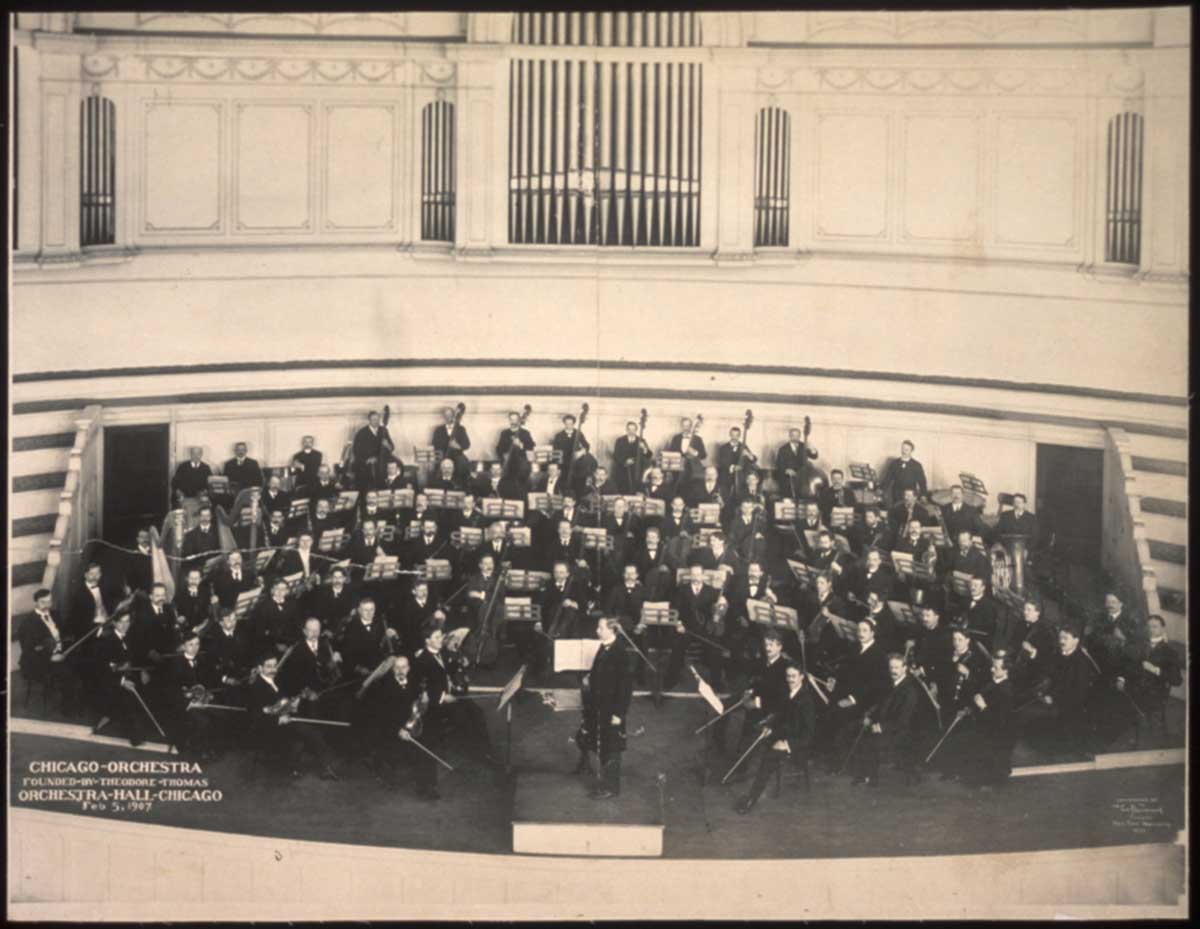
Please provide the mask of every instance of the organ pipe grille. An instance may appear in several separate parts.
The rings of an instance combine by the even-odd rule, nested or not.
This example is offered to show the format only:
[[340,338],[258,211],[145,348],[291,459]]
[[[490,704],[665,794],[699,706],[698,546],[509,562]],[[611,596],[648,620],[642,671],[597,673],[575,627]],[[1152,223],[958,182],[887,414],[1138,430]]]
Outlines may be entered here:
[[1140,248],[1144,119],[1139,114],[1127,112],[1113,117],[1108,123],[1107,144],[1106,235],[1106,261],[1137,264],[1140,260]]
[[111,100],[96,95],[81,100],[81,196],[80,233],[82,246],[112,244],[115,240],[115,107]]
[[790,115],[779,107],[768,107],[758,111],[755,125],[754,246],[787,246],[789,242],[790,153]]
[[454,104],[444,101],[437,101],[424,106],[422,110],[421,221],[421,239],[428,241],[455,241],[455,143]]
[[701,45],[699,14],[692,12],[528,12],[515,14],[513,25],[513,43],[530,45],[616,47],[693,47]]

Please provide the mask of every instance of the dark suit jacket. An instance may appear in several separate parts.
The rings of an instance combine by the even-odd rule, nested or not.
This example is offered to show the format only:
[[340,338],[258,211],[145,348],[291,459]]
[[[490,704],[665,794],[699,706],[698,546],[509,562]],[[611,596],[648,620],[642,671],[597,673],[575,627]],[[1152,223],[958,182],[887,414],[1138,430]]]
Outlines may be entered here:
[[228,635],[219,626],[215,631],[210,629],[202,642],[201,658],[204,662],[206,681],[214,686],[221,684],[224,677],[240,678],[248,672],[254,661],[254,645],[249,627],[243,621],[235,625],[233,635]]
[[292,598],[286,598],[282,607],[278,606],[273,599],[268,597],[258,603],[248,618],[248,625],[255,644],[256,651],[272,646],[288,646],[300,637],[301,617],[298,606]]
[[983,527],[978,511],[973,507],[969,506],[964,503],[956,514],[951,504],[942,505],[940,509],[951,542],[957,544],[958,534],[962,531],[968,531],[975,535],[981,535]]
[[786,672],[789,662],[785,655],[781,655],[774,663],[768,664],[765,658],[757,662],[751,672],[751,689],[761,702],[761,708],[764,714],[776,713],[782,710],[787,700],[788,692],[786,677]]
[[148,593],[154,581],[151,555],[138,552],[133,554],[127,554],[125,560],[124,581],[131,590],[142,590]]
[[172,479],[171,488],[173,493],[182,492],[185,497],[194,497],[207,489],[207,480],[213,474],[208,464],[202,462],[194,468],[190,460],[179,464]]
[[836,674],[836,683],[832,699],[833,703],[850,696],[854,697],[856,707],[866,710],[878,703],[890,685],[886,654],[878,642],[874,642],[864,653],[857,644],[842,668]]
[[923,467],[914,457],[905,462],[900,457],[892,460],[881,483],[884,488],[890,490],[892,500],[901,500],[905,489],[914,489],[918,498],[926,494],[928,489],[927,481]]
[[412,660],[412,672],[418,691],[423,689],[427,692],[431,709],[439,705],[443,694],[449,691],[449,678],[445,663],[444,653],[440,653],[438,657],[423,648]]
[[385,624],[380,617],[376,615],[370,627],[365,626],[360,619],[355,619],[343,628],[340,645],[344,670],[349,674],[360,668],[365,668],[368,673],[378,665],[385,655]]
[[385,439],[394,445],[386,426],[381,425],[376,433],[372,434],[369,424],[365,425],[356,432],[353,442],[353,452],[356,469],[362,471],[375,465],[367,465],[367,459],[384,456],[388,453],[383,443]]
[[909,673],[899,684],[892,684],[889,679],[887,690],[882,697],[878,710],[871,716],[872,722],[880,724],[883,736],[889,740],[905,742],[912,737],[919,699],[922,695],[916,682]]
[[317,484],[317,473],[323,459],[321,451],[314,449],[308,452],[300,451],[294,456],[295,464],[303,465],[303,469],[295,472],[295,483],[298,488],[303,488]]
[[[791,498],[792,494],[791,481],[786,473],[788,469],[796,470],[798,477],[801,470],[807,463],[804,453],[805,443],[798,443],[794,450],[789,442],[781,446],[777,452],[775,463],[775,475],[781,496]],[[819,456],[813,449],[808,448],[807,460],[815,459]],[[797,492],[802,494],[803,490],[797,478]]]
[[609,724],[612,716],[618,716],[622,721],[622,726],[626,722],[632,695],[633,678],[623,642],[619,639],[607,646],[603,646],[597,651],[589,676],[589,685],[591,693],[591,708],[600,727]]
[[453,438],[458,444],[461,450],[452,450],[448,447],[452,436],[447,432],[446,423],[441,423],[434,429],[431,443],[437,452],[441,452],[444,457],[458,458],[465,457],[464,452],[470,448],[470,440],[466,429],[461,424],[453,428]]
[[[36,613],[31,613],[24,618],[19,628],[17,637],[21,648],[20,663],[20,671],[40,681],[49,668],[51,658],[55,649],[55,641],[49,629]],[[60,639],[64,633],[61,618],[51,609],[50,616],[58,628]]]
[[[500,434],[497,446],[497,458],[504,462],[514,442],[514,434],[511,429],[506,428]],[[515,437],[521,448],[527,451],[535,448],[535,443],[529,431],[522,427],[516,432]]]
[[219,569],[212,575],[213,589],[217,595],[221,606],[226,609],[232,608],[236,603],[238,594],[253,589],[259,585],[259,578],[243,564],[240,581],[235,580],[227,565]]
[[[82,583],[72,596],[69,612],[68,630],[75,639],[88,632],[92,627],[96,614],[96,603],[86,585]],[[100,595],[106,611],[110,618],[119,601],[116,595],[106,588],[102,580],[100,587]]]
[[235,457],[226,461],[223,466],[223,473],[232,484],[237,484],[240,488],[261,487],[265,483],[261,468],[254,458],[246,457],[240,465]]

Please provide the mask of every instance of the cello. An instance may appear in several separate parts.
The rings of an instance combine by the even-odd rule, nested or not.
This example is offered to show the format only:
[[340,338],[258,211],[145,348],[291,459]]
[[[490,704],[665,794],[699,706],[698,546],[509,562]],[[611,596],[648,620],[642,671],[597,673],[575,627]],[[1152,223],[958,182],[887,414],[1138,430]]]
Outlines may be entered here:
[[375,486],[380,487],[384,486],[386,471],[386,462],[392,458],[395,446],[383,432],[387,428],[390,418],[390,406],[385,403],[381,419],[381,431],[379,445],[375,457],[374,470]]
[[505,586],[509,568],[497,569],[493,588],[488,598],[480,608],[479,619],[474,633],[477,638],[473,662],[476,667],[491,667],[495,665],[499,652],[499,623],[494,618],[494,610],[500,590]]

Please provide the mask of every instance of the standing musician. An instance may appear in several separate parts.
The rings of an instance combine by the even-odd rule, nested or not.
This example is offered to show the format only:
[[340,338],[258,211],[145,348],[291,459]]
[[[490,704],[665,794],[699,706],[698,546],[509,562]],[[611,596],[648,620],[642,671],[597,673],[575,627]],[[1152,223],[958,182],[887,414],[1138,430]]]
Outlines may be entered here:
[[789,758],[794,765],[807,769],[808,759],[816,734],[816,699],[813,695],[813,686],[806,675],[797,667],[789,664],[785,666],[786,693],[781,705],[763,721],[771,730],[769,750],[764,753],[749,793],[739,801],[736,808],[739,813],[746,814],[754,807],[770,779]]
[[586,479],[591,476],[591,472],[584,464],[585,457],[590,457],[590,444],[584,434],[576,428],[576,416],[568,413],[562,417],[563,428],[553,438],[551,444],[553,449],[559,452],[561,456],[562,467],[568,477],[568,489],[575,492],[577,496],[582,496],[586,489]]
[[1075,758],[1091,759],[1092,723],[1089,712],[1088,699],[1093,685],[1099,675],[1093,662],[1084,654],[1077,628],[1071,625],[1064,625],[1059,630],[1058,638],[1059,652],[1053,659],[1049,669],[1049,690],[1040,700],[1053,710],[1053,724],[1049,734],[1052,739],[1047,747]]
[[965,707],[971,724],[961,736],[953,735],[941,751],[949,754],[942,764],[946,767],[945,779],[955,780],[960,779],[966,784],[987,790],[1005,783],[1011,773],[1011,758],[1017,734],[1012,683],[1009,679],[1010,661],[1007,653],[1000,651],[993,655],[986,681],[971,695],[969,704]]
[[1016,493],[1012,495],[1013,504],[1011,510],[1007,509],[1000,513],[994,532],[995,537],[1001,537],[1011,535],[1021,535],[1026,536],[1032,544],[1037,538],[1037,523],[1035,514],[1027,510],[1027,497],[1021,493]]
[[322,636],[321,621],[315,617],[309,617],[303,622],[302,637],[283,668],[278,672],[278,684],[286,696],[293,696],[307,692],[316,692],[330,685],[340,676],[341,657]]
[[237,442],[234,447],[234,457],[224,462],[222,472],[229,480],[231,487],[231,492],[235,494],[240,490],[246,488],[262,488],[264,481],[263,474],[258,461],[247,456],[248,447],[246,442]]
[[1152,614],[1147,621],[1148,637],[1144,642],[1132,644],[1127,650],[1128,660],[1124,689],[1148,719],[1161,713],[1173,687],[1180,686],[1183,681],[1183,668],[1181,659],[1167,637],[1165,620],[1157,614]]
[[182,503],[183,499],[196,498],[207,491],[208,479],[213,474],[210,466],[203,461],[203,448],[198,446],[189,447],[189,460],[179,463],[171,480],[171,487],[176,503]]
[[854,507],[856,503],[852,492],[845,484],[844,472],[840,469],[833,469],[830,473],[830,485],[821,488],[818,494],[818,502],[822,520],[826,525],[830,525],[832,512],[834,508]]
[[818,456],[818,451],[805,443],[802,430],[798,428],[788,428],[788,442],[781,446],[776,454],[775,465],[775,477],[782,496],[795,500],[801,499],[807,491],[800,484],[802,474],[809,460],[815,460]]
[[921,695],[917,685],[908,674],[904,659],[900,654],[892,653],[886,657],[890,684],[875,709],[868,710],[861,723],[865,730],[862,747],[852,759],[853,785],[865,784],[870,787],[878,787],[878,777],[881,761],[891,759],[902,773],[906,784],[914,783],[917,778],[915,751],[915,723]]
[[124,588],[128,591],[141,590],[148,593],[153,582],[152,556],[150,543],[151,537],[148,529],[139,529],[136,536],[136,550],[126,555],[123,571]]
[[462,415],[451,407],[444,407],[443,412],[443,423],[434,429],[431,443],[436,451],[440,453],[442,458],[450,458],[460,476],[465,476],[469,469],[469,463],[465,453],[470,447],[470,440],[467,431],[460,421]]
[[680,432],[675,434],[667,445],[667,450],[682,454],[684,458],[684,468],[679,479],[686,482],[694,481],[707,455],[706,448],[703,439],[695,432],[693,420],[687,417],[682,417],[680,423]]
[[911,440],[906,439],[901,443],[900,457],[891,461],[881,483],[882,488],[892,502],[903,499],[905,490],[912,490],[916,497],[924,497],[929,491],[924,469],[920,462],[911,457],[916,447]]
[[162,583],[152,585],[148,604],[142,601],[134,605],[133,622],[130,634],[130,642],[135,658],[139,663],[147,659],[157,666],[179,650],[186,626],[167,599],[166,585]]
[[1010,655],[1009,672],[1019,705],[1025,703],[1035,690],[1047,683],[1058,647],[1057,629],[1047,621],[1042,619],[1040,603],[1034,600],[1027,600],[1023,603],[1021,620],[1008,631],[1006,636],[997,635],[994,649],[1006,651]]
[[[317,482],[317,474],[323,459],[322,453],[314,448],[315,442],[313,435],[304,435],[302,439],[302,449],[293,456],[289,464],[289,469],[294,478],[297,496],[301,496]],[[264,502],[265,506],[271,507]]]
[[423,645],[423,629],[431,619],[445,623],[445,614],[431,596],[428,581],[418,578],[414,583],[411,591],[402,600],[398,609],[393,612],[392,618],[385,632],[393,646],[398,645],[403,654],[414,655]]
[[530,432],[522,424],[522,418],[520,412],[512,411],[508,413],[508,428],[501,432],[496,447],[497,457],[502,463],[506,463],[511,450],[515,446],[520,450],[512,454],[524,455],[534,449],[535,443]]
[[1126,613],[1117,595],[1110,593],[1106,598],[1106,612],[1087,625],[1081,646],[1093,659],[1098,668],[1098,677],[1089,696],[1089,706],[1098,750],[1105,750],[1121,735],[1136,724],[1138,711],[1130,701],[1126,686],[1131,655],[1143,647],[1146,636],[1142,625]]
[[716,458],[716,465],[719,481],[724,496],[727,500],[732,498],[739,488],[738,476],[743,464],[743,457],[751,466],[758,460],[742,441],[742,428],[735,426],[729,429],[729,442],[718,444]]
[[[941,623],[941,615],[927,602],[921,607],[920,624],[911,653],[911,659],[916,675],[923,678],[935,698],[951,690],[954,670],[951,658],[954,649],[951,628]],[[922,703],[927,702],[923,696]]]
[[[634,421],[628,421],[625,426],[626,432],[615,441],[612,454],[614,477],[614,482],[618,492],[624,494],[635,494],[642,487],[645,470],[653,464],[653,454],[645,441],[639,434],[639,424]],[[640,458],[641,468],[637,467]]]
[[138,685],[148,683],[148,674],[133,667],[134,653],[129,634],[131,618],[127,612],[115,618],[107,631],[99,635],[96,652],[98,702],[102,716],[93,731],[98,731],[108,718],[118,722],[133,746],[142,745],[151,730],[151,724],[138,698]]
[[64,637],[61,621],[52,608],[52,594],[48,589],[38,588],[33,595],[34,610],[21,621],[17,636],[20,647],[19,670],[27,682],[37,682],[59,694],[61,707],[65,715],[74,715],[76,700],[74,676],[68,673],[65,661],[62,657]]
[[262,747],[271,755],[282,759],[287,765],[293,779],[301,777],[300,762],[306,750],[317,759],[322,780],[340,780],[339,776],[333,766],[333,756],[317,727],[301,722],[293,722],[292,718],[298,701],[289,702],[276,680],[279,659],[274,653],[266,652],[257,665],[258,672],[247,693],[247,707],[252,743]]
[[797,607],[804,629],[805,644],[811,648],[810,659],[819,662],[836,662],[849,650],[844,640],[829,619],[836,616],[845,619],[847,612],[845,602],[835,593],[830,575],[822,573],[817,576],[812,590],[806,592]]
[[632,696],[633,682],[624,644],[618,639],[615,619],[603,617],[597,621],[597,636],[601,643],[590,670],[582,679],[584,714],[583,724],[577,739],[582,755],[591,747],[597,752],[601,771],[601,781],[591,795],[598,799],[611,799],[620,795],[621,755],[625,748],[628,713]]
[[[744,695],[750,697],[746,707],[737,748],[737,755],[743,753],[756,735],[755,728],[769,717],[778,714],[784,707],[788,692],[787,671],[790,661],[784,650],[783,636],[778,629],[769,628],[762,635],[763,654],[749,666],[749,685]],[[714,741],[719,752],[725,753],[725,719],[714,725]]]

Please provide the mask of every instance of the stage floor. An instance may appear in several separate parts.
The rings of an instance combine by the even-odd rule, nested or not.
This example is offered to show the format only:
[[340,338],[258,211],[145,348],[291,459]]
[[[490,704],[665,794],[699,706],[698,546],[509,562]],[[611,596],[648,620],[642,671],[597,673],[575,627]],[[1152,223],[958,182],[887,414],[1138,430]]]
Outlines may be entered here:
[[[798,774],[785,775],[780,797],[772,784],[749,816],[738,815],[733,807],[745,784],[723,787],[718,783],[734,757],[705,757],[704,738],[691,734],[712,712],[701,700],[666,698],[657,709],[649,698],[634,697],[624,767],[630,780],[660,786],[661,814],[665,828],[663,855],[669,858],[810,858],[983,853],[1173,841],[1184,825],[1185,766],[1178,764],[1020,777],[994,792],[982,793],[926,775],[920,784],[906,789],[887,779],[875,791],[851,786],[848,778],[813,772],[812,790],[806,794]],[[242,751],[201,766],[211,788],[223,791],[220,803],[156,803],[148,813],[90,811],[86,814],[185,827],[296,839],[450,851],[510,853],[514,779],[479,765],[452,739],[446,756],[459,770],[439,775],[440,803],[420,801],[408,785],[389,790],[360,761],[344,760],[339,782],[321,781],[314,774],[295,781],[272,776]],[[537,693],[525,691],[515,700],[511,762],[515,771],[569,777],[579,754],[570,740],[579,722],[579,711],[554,712]],[[18,797],[32,761],[159,761],[175,756],[35,734],[11,734],[11,803],[62,812],[83,812],[77,802],[24,802]],[[490,697],[483,702],[494,744],[503,758],[506,746],[504,720]],[[1124,801],[1139,797],[1142,808],[1162,809],[1152,817],[1129,816]],[[736,743],[736,723],[728,741]]]

